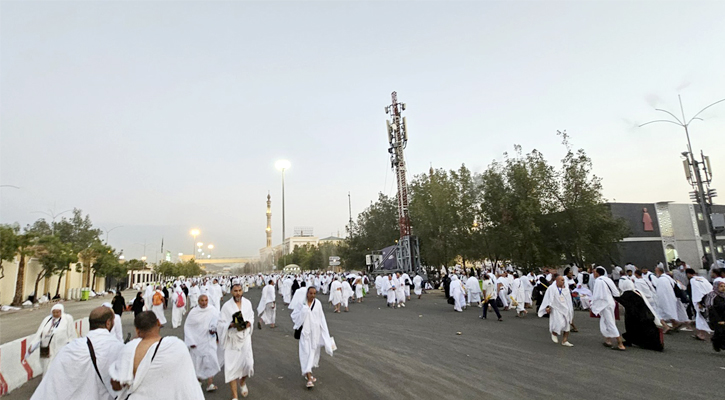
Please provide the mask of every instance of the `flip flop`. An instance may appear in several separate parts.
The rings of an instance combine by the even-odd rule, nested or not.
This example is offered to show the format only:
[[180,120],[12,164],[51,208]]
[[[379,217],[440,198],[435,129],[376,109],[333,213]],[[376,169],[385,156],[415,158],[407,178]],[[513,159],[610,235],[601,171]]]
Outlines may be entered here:
[[626,349],[618,348],[620,347],[614,347],[613,345],[612,349],[618,351],[626,351]]
[[246,383],[242,386],[242,397],[247,397],[249,393]]
[[309,389],[312,389],[314,387],[314,383],[311,381],[307,381],[306,387]]
[[259,328],[261,331],[262,327],[261,323],[259,320],[257,323],[258,330]]
[[610,347],[614,346],[612,344],[604,343],[603,342],[603,346],[606,347]]

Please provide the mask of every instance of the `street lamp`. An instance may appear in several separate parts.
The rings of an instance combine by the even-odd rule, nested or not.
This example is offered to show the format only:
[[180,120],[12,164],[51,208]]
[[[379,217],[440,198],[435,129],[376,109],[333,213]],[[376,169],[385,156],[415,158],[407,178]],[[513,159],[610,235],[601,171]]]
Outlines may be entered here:
[[103,227],[101,227],[105,229],[103,230],[106,230],[106,244],[108,244],[108,239],[110,232],[118,228],[124,227],[122,226],[116,226],[107,230]]
[[275,163],[275,167],[282,172],[282,230],[283,260],[283,264],[287,265],[286,264],[286,248],[285,239],[286,241],[285,232],[285,188],[284,183],[285,171],[291,167],[289,160],[279,160]]
[[208,246],[209,252],[209,258],[211,258],[211,252],[214,248],[214,245],[213,244],[209,244]]
[[[189,233],[193,236],[193,240],[194,244],[196,242],[196,238],[200,233],[199,229],[192,229]],[[192,259],[194,258],[195,250],[195,248],[193,248],[193,250],[191,254]]]
[[[705,224],[712,259],[707,261],[714,262],[717,258],[717,251],[715,246],[717,238],[712,223],[711,213],[712,197],[713,190],[709,188],[712,172],[709,167],[709,159],[704,156],[701,150],[702,162],[695,159],[692,149],[689,132],[689,125],[695,120],[703,120],[698,116],[707,109],[719,103],[725,102],[725,99],[719,100],[705,107],[696,113],[693,117],[688,120],[685,116],[684,110],[680,96],[678,95],[679,104],[682,118],[681,120],[671,112],[663,109],[656,109],[656,111],[664,112],[675,120],[667,119],[655,120],[639,125],[639,127],[654,123],[664,122],[673,124],[684,128],[687,140],[687,151],[680,154],[687,159],[685,164],[687,181],[697,190],[690,195],[696,203],[699,203]],[[705,180],[701,175],[701,168],[705,165]],[[694,173],[695,181],[692,181],[690,166]],[[703,265],[703,269],[707,269],[707,265]],[[704,189],[706,184],[708,190]]]

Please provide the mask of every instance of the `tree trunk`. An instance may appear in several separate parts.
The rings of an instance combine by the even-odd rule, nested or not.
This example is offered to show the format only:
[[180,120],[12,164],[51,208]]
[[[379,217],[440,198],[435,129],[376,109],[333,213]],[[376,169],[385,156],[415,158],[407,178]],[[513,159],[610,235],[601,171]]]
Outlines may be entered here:
[[[21,254],[18,266],[18,270],[16,282],[15,293],[13,300],[11,305],[16,307],[22,305],[24,294],[25,263],[25,255]],[[37,284],[36,289],[37,291]]]
[[[87,267],[85,267],[87,275],[86,278],[86,283],[85,287],[89,287],[91,286],[90,279],[91,275],[90,266],[90,262],[89,262]],[[85,266],[85,261],[84,264]]]
[[60,284],[65,271],[61,271],[59,274],[56,291],[55,296],[59,296]]
[[41,271],[38,275],[35,281],[34,290],[34,303],[38,303],[39,297],[41,296],[38,296],[38,288],[40,280],[42,279],[44,274],[44,270],[41,270]]
[[91,288],[92,291],[95,292],[96,278],[96,273],[94,270],[93,276]]

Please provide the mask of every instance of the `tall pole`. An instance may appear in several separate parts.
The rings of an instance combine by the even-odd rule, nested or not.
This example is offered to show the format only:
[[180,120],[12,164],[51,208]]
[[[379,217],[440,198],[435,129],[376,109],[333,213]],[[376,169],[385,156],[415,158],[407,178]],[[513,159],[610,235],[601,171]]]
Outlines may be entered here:
[[[709,192],[704,191],[704,183],[701,176],[699,162],[694,158],[689,133],[689,124],[696,119],[701,120],[698,116],[707,109],[717,104],[725,101],[725,98],[715,102],[705,107],[695,114],[695,116],[687,120],[684,111],[680,95],[678,98],[681,111],[682,121],[670,112],[662,109],[655,109],[673,117],[675,121],[669,120],[659,120],[651,121],[639,126],[641,127],[652,123],[661,122],[668,122],[683,127],[685,131],[687,140],[687,154],[688,164],[692,167],[695,177],[695,182],[693,186],[697,186],[697,193],[696,200],[701,209],[706,228],[712,261],[708,257],[708,261],[712,263],[717,258],[717,249],[715,245],[715,237],[710,214],[710,208],[708,202]],[[707,265],[703,265],[703,268],[707,269]]]
[[285,168],[282,168],[282,238],[283,244],[282,242],[283,248],[283,267],[286,266],[286,247],[285,224],[285,186],[284,182],[285,174]]
[[349,212],[349,232],[350,238],[352,238],[352,234],[353,224],[351,209],[351,197],[350,192],[348,192]]

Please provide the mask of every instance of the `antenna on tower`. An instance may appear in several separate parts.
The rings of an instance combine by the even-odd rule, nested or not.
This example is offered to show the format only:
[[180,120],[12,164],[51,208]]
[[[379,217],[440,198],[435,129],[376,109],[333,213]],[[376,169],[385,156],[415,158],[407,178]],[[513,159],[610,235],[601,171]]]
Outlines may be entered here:
[[406,174],[406,166],[404,158],[404,150],[407,146],[408,138],[407,119],[401,115],[406,108],[406,103],[398,103],[397,92],[392,92],[392,101],[390,105],[385,107],[385,113],[391,115],[391,120],[386,120],[387,132],[389,143],[388,153],[390,154],[391,166],[396,172],[397,184],[398,222],[400,234],[396,252],[398,269],[407,272],[419,272],[420,263],[418,239],[412,233],[409,211],[409,204]]

